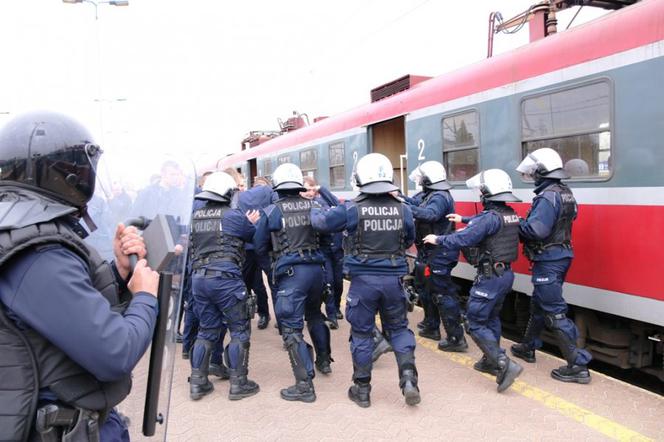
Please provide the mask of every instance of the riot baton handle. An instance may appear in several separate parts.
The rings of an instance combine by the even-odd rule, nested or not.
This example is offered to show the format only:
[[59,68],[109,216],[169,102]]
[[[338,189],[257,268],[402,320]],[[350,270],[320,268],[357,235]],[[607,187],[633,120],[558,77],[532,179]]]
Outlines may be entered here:
[[[124,222],[125,226],[133,226],[140,230],[145,230],[148,226],[150,222],[148,219],[142,216],[137,217],[129,219]],[[132,272],[136,265],[139,257],[135,254],[129,254],[130,268]]]
[[142,431],[144,436],[154,436],[157,422],[163,425],[164,421],[163,414],[158,412],[158,401],[164,354],[164,347],[169,311],[169,302],[171,295],[173,274],[169,272],[160,272],[158,292],[158,305],[159,310],[151,346],[150,360],[147,383],[146,396],[143,418],[143,424]]

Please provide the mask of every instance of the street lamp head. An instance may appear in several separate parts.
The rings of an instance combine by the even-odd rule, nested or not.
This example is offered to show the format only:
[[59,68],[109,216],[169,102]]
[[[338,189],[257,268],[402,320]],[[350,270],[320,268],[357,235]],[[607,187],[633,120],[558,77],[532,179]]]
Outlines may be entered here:
[[110,2],[109,0],[109,4],[115,6],[128,6],[129,4],[129,0],[111,0]]
[[82,3],[84,1],[82,0],[62,0],[64,4],[65,3],[70,4]]

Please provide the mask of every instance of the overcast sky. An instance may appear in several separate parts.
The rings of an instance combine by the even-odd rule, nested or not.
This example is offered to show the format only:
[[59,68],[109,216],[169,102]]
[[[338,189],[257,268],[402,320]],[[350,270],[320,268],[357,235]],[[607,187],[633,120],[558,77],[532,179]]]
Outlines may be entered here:
[[[498,9],[506,19],[524,10],[536,0],[367,0],[303,1],[131,0],[128,8],[99,4],[97,21],[93,4],[66,4],[58,0],[1,0],[0,5],[1,68],[0,73],[0,126],[13,114],[36,108],[63,111],[83,121],[106,148],[142,154],[158,149],[187,150],[199,166],[239,149],[241,140],[249,130],[277,130],[277,116],[285,120],[294,109],[313,117],[339,113],[368,102],[370,89],[406,74],[437,76],[486,57],[488,15]],[[494,53],[500,53],[528,42],[527,26],[518,35],[496,35]],[[576,19],[575,26],[604,12],[585,7]],[[559,30],[565,29],[577,8],[559,14]]]

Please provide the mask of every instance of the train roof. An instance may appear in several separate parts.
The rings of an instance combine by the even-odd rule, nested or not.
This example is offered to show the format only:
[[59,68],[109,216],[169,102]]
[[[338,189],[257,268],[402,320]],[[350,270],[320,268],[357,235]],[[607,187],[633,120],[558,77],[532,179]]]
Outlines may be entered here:
[[398,117],[419,109],[502,86],[506,86],[516,82],[660,41],[664,39],[664,0],[645,0],[566,31],[541,39],[526,45],[417,84],[407,90],[373,103],[366,104],[265,142],[258,146],[220,159],[220,164],[226,167],[257,157],[275,154],[285,148],[302,145],[327,136]]

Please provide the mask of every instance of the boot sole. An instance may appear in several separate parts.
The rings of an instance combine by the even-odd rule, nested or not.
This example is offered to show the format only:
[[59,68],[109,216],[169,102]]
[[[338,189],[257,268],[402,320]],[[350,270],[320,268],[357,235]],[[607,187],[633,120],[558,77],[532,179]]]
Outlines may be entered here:
[[405,401],[407,405],[412,406],[419,404],[421,402],[421,398],[419,393],[417,390],[413,389],[412,390],[408,390],[404,392]]
[[479,372],[484,373],[491,375],[496,376],[500,373],[499,372],[498,370],[485,369],[481,369],[477,367],[473,366],[473,370],[474,369]]
[[[514,382],[518,376],[522,373],[523,367],[513,362],[509,362],[509,366],[506,374],[502,382],[498,385],[497,390],[499,393],[504,391],[510,387]],[[514,368],[511,367],[514,366]]]
[[551,377],[557,380],[562,382],[571,383],[588,384],[592,381],[590,376],[578,378],[574,377],[575,378],[569,377],[564,377],[557,374],[554,374],[554,372],[551,372]]
[[255,391],[250,392],[233,394],[229,393],[229,400],[240,400],[244,398],[250,397],[257,394],[260,390],[258,386]]
[[284,396],[284,395],[280,393],[281,398],[287,401],[299,401],[307,403],[311,403],[315,401],[317,399],[316,398],[315,394],[308,396],[301,396],[296,398]]
[[199,400],[205,396],[210,394],[212,393],[214,389],[212,389],[210,390],[205,392],[197,393],[190,393],[190,398],[195,401]]
[[467,344],[466,346],[458,347],[444,347],[438,346],[439,351],[450,352],[454,352],[463,353],[467,352],[468,348]]

